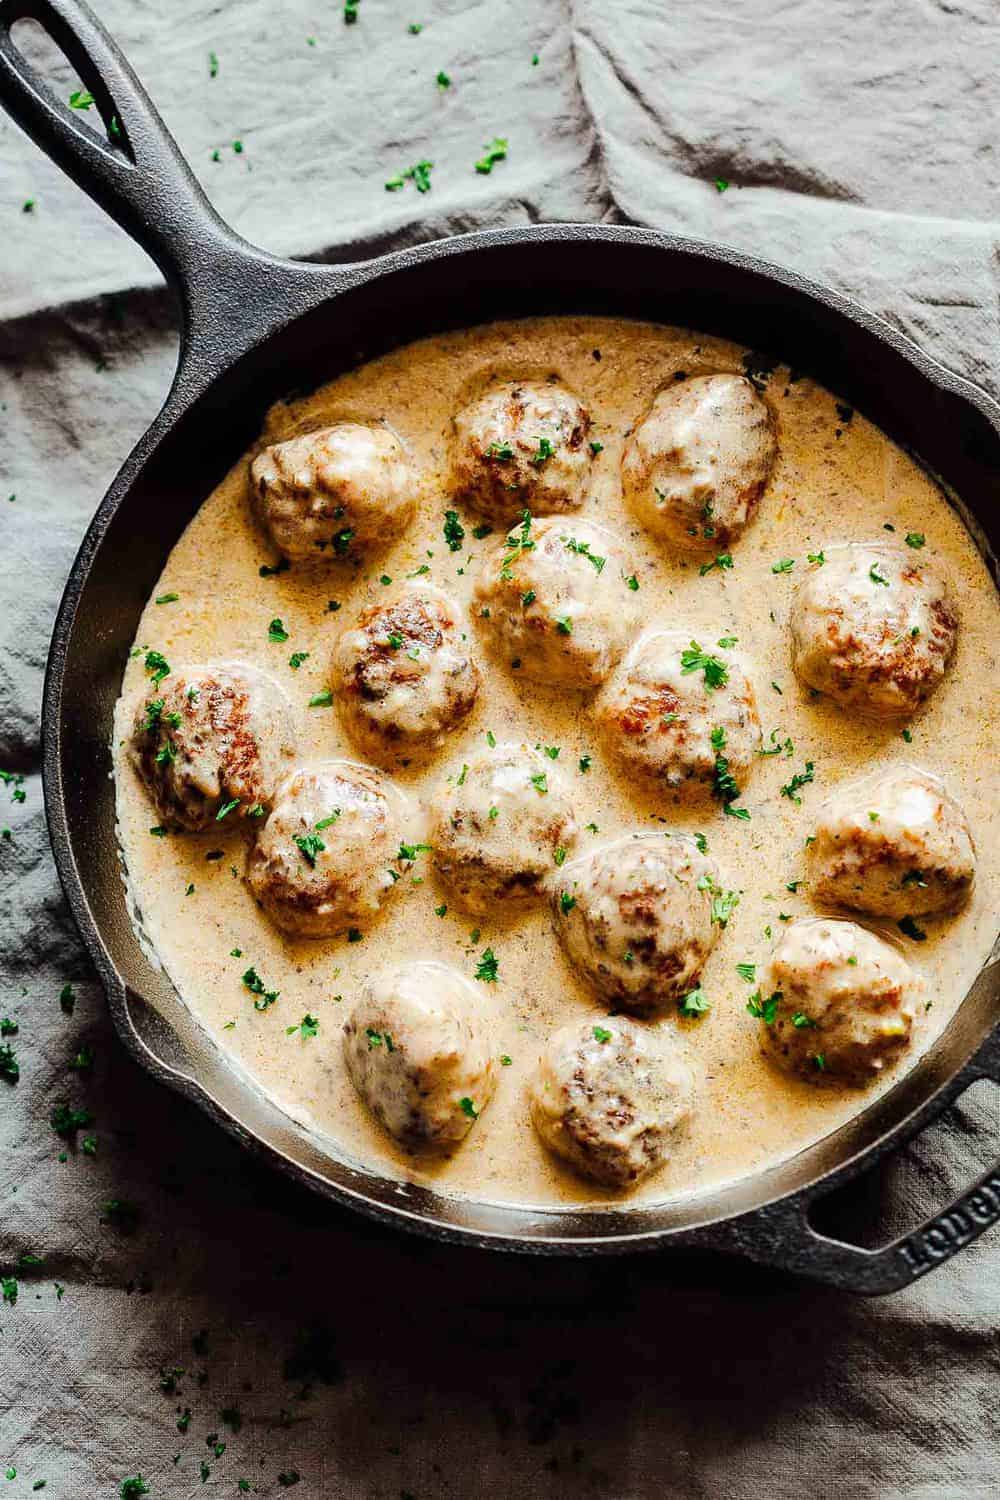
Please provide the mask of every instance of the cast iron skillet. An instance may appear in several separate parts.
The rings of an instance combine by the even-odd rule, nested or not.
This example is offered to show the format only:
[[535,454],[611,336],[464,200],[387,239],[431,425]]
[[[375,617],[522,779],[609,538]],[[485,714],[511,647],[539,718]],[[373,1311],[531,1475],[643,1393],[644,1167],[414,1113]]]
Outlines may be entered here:
[[[789,1161],[742,1181],[661,1206],[592,1211],[546,1210],[459,1200],[394,1182],[358,1164],[332,1158],[229,1065],[139,947],[126,909],[116,841],[109,750],[113,707],[138,620],[168,552],[199,505],[256,436],[267,405],[293,388],[309,389],[390,348],[434,331],[534,313],[599,313],[686,325],[735,339],[807,371],[873,419],[964,497],[983,550],[1000,532],[1000,407],[922,353],[881,320],[790,272],[720,247],[619,226],[554,225],[478,233],[413,248],[358,265],[320,266],[279,260],[240,240],[216,215],[124,58],[82,0],[0,0],[0,99],[27,132],[151,254],[179,295],[183,327],[179,367],[166,404],[101,503],[70,573],[53,636],[43,707],[45,796],[53,848],[66,896],[107,991],[115,1022],[128,1048],[146,1068],[302,1182],[376,1218],[441,1238],[537,1253],[597,1254],[684,1245],[718,1248],[872,1295],[899,1288],[933,1268],[1000,1218],[1000,1168],[988,1173],[940,1214],[895,1243],[872,1252],[819,1234],[808,1218],[816,1200],[916,1133],[978,1078],[1000,1082],[1000,961],[985,968],[946,1031],[910,1073],[858,1117]],[[10,28],[23,17],[40,21],[94,95],[105,131],[58,100],[17,49]]]

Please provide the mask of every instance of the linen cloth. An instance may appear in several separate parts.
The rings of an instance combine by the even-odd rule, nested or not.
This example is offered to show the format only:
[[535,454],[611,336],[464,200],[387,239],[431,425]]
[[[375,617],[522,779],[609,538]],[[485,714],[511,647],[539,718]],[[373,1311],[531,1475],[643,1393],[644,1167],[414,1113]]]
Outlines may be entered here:
[[[51,624],[71,557],[106,486],[166,394],[177,347],[173,306],[152,263],[3,116],[0,120],[0,765],[26,778],[0,790],[0,1012],[17,1021],[18,1083],[0,1083],[0,1270],[18,1282],[17,1302],[0,1302],[0,1476],[0,1492],[97,1500],[141,1472],[154,1498],[250,1492],[357,1500],[453,1497],[797,1497],[808,1494],[936,1500],[996,1495],[1000,1481],[1000,1237],[995,1232],[910,1291],[869,1303],[716,1258],[663,1256],[585,1264],[488,1257],[389,1233],[313,1199],[254,1162],[190,1106],[158,1088],[123,1054],[61,897],[46,839],[38,770],[40,693]],[[889,319],[951,367],[1000,394],[997,271],[1000,16],[994,0],[487,0],[360,0],[355,24],[330,0],[101,0],[100,7],[222,215],[251,240],[281,253],[340,260],[471,228],[553,219],[630,221],[729,242],[827,281]],[[883,1233],[916,1220],[990,1163],[999,1133],[995,1093],[987,1086],[855,1192],[855,1219],[881,1204]],[[72,1147],[53,1132],[49,1114],[61,1101],[94,1113]],[[424,158],[434,163],[429,193],[385,191],[384,181]],[[508,138],[508,157],[485,176],[472,167],[494,135]],[[52,75],[67,93],[78,84],[64,63]]]

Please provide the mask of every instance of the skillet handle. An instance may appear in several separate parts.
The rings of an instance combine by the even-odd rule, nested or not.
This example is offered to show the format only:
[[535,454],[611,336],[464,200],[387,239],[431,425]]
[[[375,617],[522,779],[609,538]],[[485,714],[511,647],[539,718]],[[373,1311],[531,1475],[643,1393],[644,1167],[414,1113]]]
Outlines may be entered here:
[[[824,1196],[823,1190],[801,1193],[747,1217],[744,1249],[753,1257],[853,1293],[876,1296],[903,1289],[948,1260],[1000,1220],[1000,1160],[944,1208],[911,1231],[886,1245],[872,1249],[834,1239],[818,1231],[808,1220],[811,1203]],[[1000,1028],[995,1028],[938,1098],[924,1125],[977,1081],[984,1078],[1000,1086]],[[975,982],[994,989],[1000,982],[1000,961],[994,961]],[[741,1231],[739,1221],[733,1226],[736,1245],[740,1247]],[[765,1230],[762,1245],[759,1231]]]

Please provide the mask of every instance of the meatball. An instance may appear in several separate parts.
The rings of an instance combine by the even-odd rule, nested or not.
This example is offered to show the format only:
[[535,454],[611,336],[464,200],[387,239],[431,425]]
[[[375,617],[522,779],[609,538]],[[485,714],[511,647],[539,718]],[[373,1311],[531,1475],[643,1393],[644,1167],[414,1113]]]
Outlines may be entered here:
[[956,609],[945,581],[932,565],[890,543],[876,542],[840,544],[825,550],[825,563],[816,566],[799,586],[790,617],[793,668],[803,683],[866,715],[881,719],[910,715],[941,681],[954,648],[958,623]]
[[334,651],[333,677],[338,705],[352,733],[372,758],[384,759],[387,754],[410,755],[417,751],[440,747],[447,733],[457,727],[473,708],[480,686],[480,672],[464,643],[460,610],[447,596],[431,586],[408,585],[395,598],[364,610],[355,629],[343,632]]
[[371,918],[394,885],[401,857],[403,799],[396,789],[373,769],[336,759],[301,767],[289,774],[276,790],[273,808],[251,852],[246,875],[253,893],[273,922],[288,934],[317,938],[335,935],[349,924]]
[[814,840],[808,851],[814,897],[874,915],[898,919],[957,910],[970,895],[975,876],[975,850],[966,814],[935,775],[910,766],[898,766],[837,790],[820,809]]
[[404,528],[414,511],[418,480],[400,440],[386,425],[343,422],[267,447],[251,464],[252,489],[260,520],[280,552],[291,561],[321,560],[323,556],[342,556],[389,542]]
[[692,1074],[676,1039],[668,1033],[655,1033],[626,1019],[606,1018],[598,1024],[573,1022],[550,1037],[529,1088],[530,1118],[544,1146],[582,1174],[614,1189],[627,1187],[662,1166],[667,1159],[672,1137],[690,1114],[693,1086]]
[[156,687],[150,687],[136,709],[128,754],[154,801],[165,827],[200,832],[227,818],[262,817],[270,804],[286,758],[295,753],[291,706],[283,690],[264,672],[242,663],[214,663],[177,670]]
[[726,803],[735,799],[746,780],[760,744],[761,730],[753,687],[741,663],[720,643],[706,653],[683,631],[659,631],[643,636],[632,648],[605,688],[597,707],[597,719],[609,747],[627,770],[693,793],[710,786]]
[[591,418],[574,394],[555,383],[512,382],[492,390],[460,411],[454,419],[453,468],[453,493],[499,525],[512,520],[526,508],[540,515],[579,509],[586,496],[594,453],[587,440]]
[[651,531],[679,549],[723,551],[738,539],[753,518],[773,470],[777,449],[773,418],[768,407],[748,379],[731,373],[693,378],[659,392],[645,418],[635,428],[625,448],[622,464],[623,492],[638,518]]
[[516,907],[542,898],[548,881],[577,840],[578,830],[566,781],[551,760],[522,744],[505,743],[485,752],[462,766],[443,783],[432,798],[430,837],[437,869],[466,909],[479,915],[489,912],[497,902]]
[[451,1150],[461,1143],[493,1095],[498,1071],[489,1026],[480,997],[466,979],[447,964],[431,961],[411,961],[388,968],[368,979],[344,1028],[344,1055],[347,1071],[358,1093],[384,1128],[406,1149]]
[[623,836],[563,866],[552,898],[558,932],[570,960],[596,991],[615,1007],[643,1015],[669,1001],[680,999],[697,986],[701,970],[737,900],[720,888],[718,868],[691,836],[667,833],[637,833]]
[[486,548],[474,592],[479,614],[495,645],[529,678],[586,689],[601,683],[618,661],[639,618],[638,594],[629,582],[630,563],[622,543],[612,534],[594,523],[556,517],[535,521],[527,514],[506,539]]
[[866,1084],[901,1054],[909,1042],[920,981],[896,948],[852,922],[804,917],[786,927],[766,969],[762,986],[748,1006],[762,1021],[764,1053],[780,1068],[814,1082],[829,1080]]

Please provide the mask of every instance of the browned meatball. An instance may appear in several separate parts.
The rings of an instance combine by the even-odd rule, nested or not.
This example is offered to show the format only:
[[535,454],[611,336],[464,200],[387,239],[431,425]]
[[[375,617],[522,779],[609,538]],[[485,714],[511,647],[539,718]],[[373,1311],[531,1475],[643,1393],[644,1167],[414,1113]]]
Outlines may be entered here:
[[623,492],[640,520],[652,532],[684,551],[707,549],[723,551],[739,538],[752,519],[771,476],[777,450],[773,419],[768,407],[747,378],[730,373],[696,377],[658,393],[644,419],[637,425],[624,451],[622,467]]
[[355,629],[343,632],[334,651],[334,683],[338,705],[354,736],[372,758],[407,757],[418,751],[438,748],[473,708],[480,686],[480,672],[464,641],[464,620],[458,607],[446,595],[431,586],[411,584],[392,599],[363,611]]
[[569,958],[594,989],[614,1006],[643,1015],[671,1000],[679,1000],[697,986],[703,966],[736,902],[735,895],[721,891],[718,867],[688,835],[641,832],[622,836],[564,865],[552,895],[558,933]]
[[[629,771],[661,782],[690,796],[710,788],[728,805],[745,785],[759,749],[761,732],[754,690],[743,664],[728,645],[712,642],[706,654],[686,631],[653,631],[637,641],[606,686],[598,705],[598,720],[609,748]],[[703,668],[706,657],[713,663],[710,672]]]
[[897,949],[854,923],[823,918],[803,918],[791,924],[782,934],[763,976],[763,985],[748,1007],[761,1021],[764,1052],[778,1067],[816,1084],[826,1080],[860,1084],[870,1082],[908,1047],[921,981]]
[[386,425],[343,422],[267,447],[250,465],[253,493],[260,520],[281,553],[289,560],[307,562],[354,554],[392,540],[411,518],[419,482],[400,440]]
[[950,590],[937,569],[914,552],[891,543],[878,541],[830,546],[818,555],[826,560],[813,568],[798,588],[790,617],[793,668],[802,682],[850,708],[876,719],[910,715],[942,680],[957,641],[958,615]]
[[612,1188],[626,1188],[662,1166],[668,1157],[673,1138],[690,1113],[693,1091],[693,1075],[675,1036],[611,1017],[583,1023],[573,1022],[548,1039],[529,1089],[531,1121],[544,1145],[580,1173]]
[[969,897],[975,878],[975,850],[966,814],[935,775],[904,764],[840,788],[821,807],[809,856],[814,897],[894,920],[957,910]]
[[247,877],[251,890],[275,924],[290,934],[309,937],[335,936],[351,924],[371,919],[394,886],[401,855],[403,799],[396,789],[375,770],[346,761],[327,761],[294,770],[277,789],[271,814],[258,836],[248,864]]
[[460,411],[454,419],[453,484],[455,496],[499,524],[513,520],[527,509],[539,515],[578,509],[585,498],[594,454],[589,444],[590,416],[576,396],[556,383],[511,382],[493,390]]
[[455,769],[433,796],[429,837],[438,871],[467,910],[481,914],[542,899],[549,881],[579,834],[566,781],[553,762],[523,744],[499,744]]
[[217,663],[178,669],[156,688],[150,688],[137,705],[129,748],[129,757],[149,791],[165,826],[190,831],[204,831],[223,818],[262,817],[269,806],[286,758],[294,754],[295,744],[290,703],[283,691],[266,673],[242,663]]

